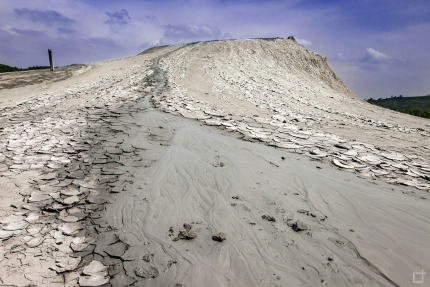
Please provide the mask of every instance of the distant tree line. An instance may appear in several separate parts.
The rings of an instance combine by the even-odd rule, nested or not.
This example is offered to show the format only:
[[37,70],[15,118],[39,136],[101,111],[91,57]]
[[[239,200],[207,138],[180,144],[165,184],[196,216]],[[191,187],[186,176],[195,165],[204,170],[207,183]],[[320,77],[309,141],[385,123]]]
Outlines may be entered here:
[[33,66],[26,68],[20,68],[8,66],[9,65],[0,64],[0,73],[9,72],[21,71],[32,70],[47,69],[51,68],[48,66]]
[[390,109],[400,112],[416,116],[430,119],[430,95],[419,97],[404,97],[401,95],[399,96],[392,96],[389,98],[384,99],[380,98],[376,100],[372,98],[368,99],[367,101],[376,105]]
[[424,110],[420,107],[416,107],[416,108],[409,110],[397,110],[397,111],[408,114],[416,116],[430,119],[430,107],[425,110]]
[[[390,98],[383,99],[381,98],[376,99],[376,100],[372,98],[370,98],[366,101],[371,102],[383,100],[390,99]],[[391,99],[403,98],[403,96],[401,95],[397,96],[399,97],[395,96],[393,96],[392,94]]]

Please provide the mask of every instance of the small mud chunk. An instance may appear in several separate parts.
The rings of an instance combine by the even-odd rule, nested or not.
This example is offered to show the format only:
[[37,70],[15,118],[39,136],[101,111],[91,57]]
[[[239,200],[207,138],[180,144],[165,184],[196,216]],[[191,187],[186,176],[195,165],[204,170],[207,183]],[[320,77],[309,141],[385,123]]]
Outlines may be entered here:
[[191,232],[189,232],[184,229],[185,230],[180,230],[178,235],[179,239],[180,239],[190,240],[195,238],[198,236],[195,233]]
[[212,236],[212,239],[215,241],[221,242],[225,240],[226,240],[226,234],[221,232],[219,234]]
[[81,257],[76,258],[66,257],[64,258],[60,258],[56,259],[54,267],[51,267],[51,269],[57,271],[55,272],[60,273],[66,271],[70,271],[76,269],[81,261]]
[[97,261],[92,261],[89,265],[84,268],[82,272],[83,273],[79,278],[79,285],[82,286],[101,286],[107,284],[109,281],[107,266],[103,265],[101,262]]
[[101,286],[107,284],[109,281],[109,277],[107,277],[99,275],[95,275],[93,276],[80,276],[79,279],[79,285],[82,286]]
[[104,248],[104,252],[105,252],[111,256],[117,258],[123,255],[128,248],[128,245],[122,242],[117,242],[119,243],[115,243]]
[[151,261],[151,256],[155,256],[152,254],[148,254],[143,256],[143,260],[148,263],[152,262]]
[[155,278],[159,276],[159,272],[158,269],[152,266],[147,266],[149,267],[136,267],[135,270],[134,269],[136,275],[143,278]]
[[177,241],[180,239],[186,240],[190,240],[196,238],[197,236],[194,232],[190,232],[192,228],[193,227],[189,224],[185,224],[183,225],[185,229],[179,231],[178,237],[174,238],[173,241]]
[[126,275],[125,272],[122,272],[117,274],[110,280],[110,284],[114,287],[130,286],[131,285],[138,281],[134,278]]
[[273,217],[269,215],[264,215],[263,214],[262,219],[269,221],[276,222],[276,219]]
[[101,262],[93,260],[89,265],[84,268],[82,273],[86,275],[92,276],[93,275],[101,275],[105,273],[107,273],[107,266],[103,265]]
[[297,220],[299,221],[296,221],[296,222],[292,224],[292,228],[295,232],[306,231],[304,230],[309,230],[309,226],[301,221]]
[[186,222],[183,226],[187,232],[191,230],[192,228],[193,227],[189,224],[186,224]]
[[336,147],[340,149],[344,149],[348,150],[352,149],[352,146],[350,144],[346,143],[338,143],[334,145]]

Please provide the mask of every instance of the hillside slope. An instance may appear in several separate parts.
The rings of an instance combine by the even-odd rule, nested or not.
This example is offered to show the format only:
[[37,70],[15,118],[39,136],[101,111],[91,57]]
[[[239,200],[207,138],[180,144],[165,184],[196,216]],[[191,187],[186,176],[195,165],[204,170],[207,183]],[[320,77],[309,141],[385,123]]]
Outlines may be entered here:
[[165,91],[164,98],[154,100],[163,109],[175,112],[214,109],[225,115],[238,115],[252,118],[257,115],[270,121],[282,118],[285,123],[292,124],[305,132],[313,134],[324,133],[340,137],[344,141],[368,144],[389,152],[403,153],[414,157],[418,156],[428,163],[430,159],[428,149],[430,145],[430,121],[413,117],[370,104],[354,95],[331,70],[324,57],[308,50],[293,40],[283,39],[266,40],[253,39],[207,42],[187,45],[162,60],[161,65],[167,72],[169,80],[169,90]]

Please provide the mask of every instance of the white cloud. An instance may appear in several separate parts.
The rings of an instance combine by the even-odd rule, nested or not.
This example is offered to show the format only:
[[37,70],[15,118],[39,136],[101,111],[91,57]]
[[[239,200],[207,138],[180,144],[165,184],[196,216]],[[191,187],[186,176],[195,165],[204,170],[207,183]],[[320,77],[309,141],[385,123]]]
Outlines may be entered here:
[[368,48],[366,49],[368,54],[369,54],[376,59],[384,60],[387,59],[391,59],[391,57],[385,54],[375,50],[371,48]]
[[360,62],[365,63],[377,64],[382,63],[388,61],[392,59],[393,58],[383,53],[371,48],[367,48],[366,51],[366,52],[360,59],[359,58]]
[[308,40],[302,39],[296,39],[298,43],[299,43],[306,47],[312,46],[312,42]]

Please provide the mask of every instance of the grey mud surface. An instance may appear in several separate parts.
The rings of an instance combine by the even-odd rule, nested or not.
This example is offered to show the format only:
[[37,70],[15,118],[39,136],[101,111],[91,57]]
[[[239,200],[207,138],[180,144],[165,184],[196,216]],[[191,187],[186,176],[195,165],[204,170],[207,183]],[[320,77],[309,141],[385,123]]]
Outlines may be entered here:
[[[73,139],[68,143],[56,129],[48,129],[43,133],[58,133],[57,138],[45,143],[52,146],[35,152],[22,148],[24,140],[15,135],[2,152],[2,183],[8,178],[15,179],[16,186],[26,173],[32,180],[32,184],[24,185],[20,192],[25,199],[19,204],[13,202],[15,214],[1,220],[0,269],[0,286],[344,286],[413,286],[412,273],[429,269],[430,248],[429,193],[421,190],[360,177],[353,173],[338,170],[334,166],[263,144],[226,129],[206,125],[202,122],[163,112],[153,107],[152,97],[162,93],[169,80],[157,65],[159,58],[155,58],[153,69],[141,82],[132,83],[134,99],[130,100],[130,86],[126,86],[128,99],[113,107],[82,108],[70,114],[54,115],[71,121],[76,125],[60,131]],[[55,117],[49,110],[42,113],[37,108],[35,114],[28,112],[2,122],[2,132],[8,134],[11,125]],[[23,152],[33,157],[34,170],[29,165],[16,155]],[[46,166],[38,167],[37,156],[49,157],[49,174]],[[19,271],[31,264],[37,265],[21,279]],[[106,86],[115,88],[117,81],[109,79]],[[17,175],[18,169],[28,169]],[[4,183],[2,193],[9,186]]]
[[[139,154],[143,158],[144,166],[129,170],[134,182],[116,197],[115,203],[108,205],[103,218],[112,226],[119,238],[129,245],[123,264],[126,273],[146,286],[174,286],[178,283],[188,286],[314,286],[326,284],[330,286],[412,286],[412,273],[428,267],[430,231],[428,217],[430,205],[419,197],[429,198],[428,193],[411,188],[390,185],[380,181],[359,178],[354,174],[338,170],[327,164],[312,161],[308,158],[263,145],[240,140],[238,135],[201,124],[197,121],[163,113],[151,107],[148,98],[134,106],[143,112],[136,113],[134,120],[142,127],[131,127],[127,132],[130,136],[126,141],[133,146],[143,148]],[[197,238],[193,240],[174,240],[184,223],[191,224]],[[222,243],[212,241],[212,236],[220,232],[227,233],[227,240]],[[139,278],[142,271],[153,274],[155,278]]]

